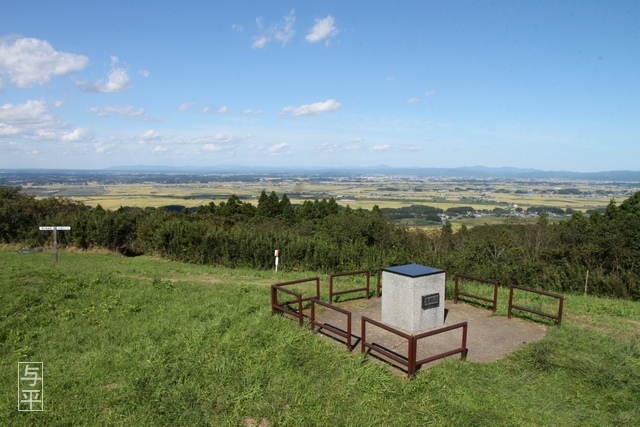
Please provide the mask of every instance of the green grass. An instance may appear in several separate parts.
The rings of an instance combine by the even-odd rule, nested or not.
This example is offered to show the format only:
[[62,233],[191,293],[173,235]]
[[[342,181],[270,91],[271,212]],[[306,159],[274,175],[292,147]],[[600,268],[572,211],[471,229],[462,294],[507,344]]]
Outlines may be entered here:
[[[567,295],[563,327],[553,328],[544,340],[527,345],[503,360],[481,365],[453,359],[421,372],[411,382],[370,360],[320,339],[283,316],[271,316],[268,284],[314,276],[318,274],[224,269],[174,263],[147,257],[123,258],[115,255],[60,252],[59,265],[53,266],[51,253],[18,254],[0,249],[0,425],[190,425],[236,426],[255,425],[314,426],[415,425],[595,426],[640,424],[640,308],[638,303]],[[17,412],[17,364],[23,361],[44,362],[45,411],[41,413]],[[500,290],[499,316],[506,312],[505,289]],[[328,286],[327,276],[320,276],[324,295]]]

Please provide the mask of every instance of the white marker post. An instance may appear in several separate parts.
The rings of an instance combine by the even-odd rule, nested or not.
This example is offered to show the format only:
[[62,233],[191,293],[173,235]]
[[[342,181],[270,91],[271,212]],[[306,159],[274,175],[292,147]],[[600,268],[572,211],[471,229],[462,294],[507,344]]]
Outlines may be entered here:
[[275,259],[275,270],[277,273],[278,268],[279,256],[279,250],[276,249],[274,253]]
[[40,226],[39,229],[41,231],[53,231],[54,243],[54,262],[56,265],[58,261],[57,240],[57,231],[59,230],[63,231],[64,230],[69,230],[72,228],[69,226]]

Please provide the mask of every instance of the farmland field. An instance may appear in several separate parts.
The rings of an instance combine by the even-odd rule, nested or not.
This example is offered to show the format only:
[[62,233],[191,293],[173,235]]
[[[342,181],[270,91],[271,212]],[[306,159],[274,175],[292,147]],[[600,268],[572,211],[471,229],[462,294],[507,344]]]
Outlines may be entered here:
[[490,211],[495,208],[512,209],[517,206],[525,210],[532,206],[548,206],[585,212],[594,209],[603,208],[613,199],[620,202],[638,190],[638,184],[624,184],[607,182],[534,180],[526,181],[487,179],[431,179],[415,177],[370,176],[357,178],[262,178],[258,180],[231,180],[217,181],[213,178],[206,182],[181,182],[177,183],[143,182],[88,182],[70,185],[63,183],[23,185],[23,191],[40,197],[65,196],[93,207],[99,204],[104,208],[116,209],[122,206],[155,207],[170,205],[181,205],[191,208],[211,202],[226,201],[233,193],[245,201],[256,203],[261,191],[274,191],[280,196],[285,193],[294,204],[309,200],[334,197],[340,205],[355,208],[371,209],[375,205],[384,208],[396,208],[417,204],[433,206],[445,210],[451,207],[466,206]]

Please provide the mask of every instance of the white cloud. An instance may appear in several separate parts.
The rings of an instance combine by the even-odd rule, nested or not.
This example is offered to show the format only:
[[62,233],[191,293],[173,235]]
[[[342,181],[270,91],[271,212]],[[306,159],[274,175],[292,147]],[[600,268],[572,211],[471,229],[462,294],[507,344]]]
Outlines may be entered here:
[[259,49],[264,48],[268,42],[269,41],[267,37],[265,36],[260,36],[254,40],[254,43],[252,44],[252,48]]
[[289,152],[288,148],[290,144],[282,142],[284,143],[282,143],[276,144],[269,147],[268,150],[271,155],[278,155],[285,154]]
[[[229,112],[230,108],[227,106],[223,106],[218,108],[215,110],[215,113],[220,114],[225,114]],[[210,106],[206,106],[199,111],[204,114],[211,113],[212,111],[212,107]],[[188,106],[184,108],[189,108],[189,106]]]
[[130,78],[129,74],[126,68],[119,66],[120,62],[118,58],[112,55],[111,60],[111,68],[108,74],[107,82],[101,80],[96,82],[78,82],[77,86],[83,90],[88,92],[109,93],[121,92],[130,88],[129,82]]
[[372,147],[371,150],[374,151],[382,151],[386,150],[390,148],[390,145],[386,144],[382,145],[377,145]]
[[340,108],[341,104],[333,99],[330,99],[326,101],[303,105],[298,107],[290,106],[286,107],[281,110],[280,114],[289,114],[293,116],[298,116],[319,115],[324,113],[336,111]]
[[432,95],[436,93],[436,90],[430,90],[426,92],[425,92],[424,96],[427,97]]
[[417,103],[421,100],[418,98],[410,98],[405,101],[409,104]]
[[44,141],[45,140],[58,140],[60,137],[59,129],[55,129],[49,128],[47,129],[41,129],[35,130],[33,139],[38,140]]
[[407,145],[402,147],[402,149],[405,151],[422,151],[423,149],[424,148],[418,145]]
[[239,136],[232,134],[221,133],[206,135],[186,135],[182,133],[170,135],[155,129],[149,129],[136,135],[122,136],[112,136],[107,139],[95,138],[93,144],[77,147],[73,149],[90,149],[97,153],[124,156],[141,156],[153,154],[158,156],[170,154],[176,158],[181,157],[186,159],[190,157],[198,159],[213,153],[233,153],[239,148],[246,148],[242,143],[252,136]]
[[85,141],[93,139],[93,133],[90,129],[84,128],[77,128],[71,132],[64,133],[61,138],[63,142],[78,142]]
[[243,32],[243,26],[239,24],[234,24],[236,23],[232,24],[232,30],[238,32]]
[[232,142],[235,138],[235,136],[233,135],[220,134],[216,134],[213,138],[213,140],[227,143]]
[[305,38],[309,43],[315,43],[327,38],[336,36],[339,32],[335,25],[333,17],[329,14],[326,18],[320,19],[315,19],[315,24]]
[[257,110],[247,109],[242,111],[243,114],[256,115],[263,114],[263,110]]
[[30,100],[23,104],[12,104],[8,103],[0,106],[0,138],[4,136],[18,136],[29,139],[44,139],[49,138],[56,139],[59,132],[64,126],[64,124],[56,121],[50,113],[49,109],[44,101]]
[[345,147],[345,151],[356,151],[361,149],[362,147],[362,145],[355,143],[356,144],[352,144]]
[[148,70],[139,70],[138,73],[142,76],[146,78],[148,78],[152,75],[151,74]]
[[38,149],[21,144],[14,141],[9,141],[7,145],[4,147],[0,143],[0,152],[5,152],[11,154],[15,154],[37,155],[41,152]]
[[191,144],[202,145],[202,150],[215,152],[233,149],[244,139],[232,134],[224,134],[220,133],[211,136],[183,138],[177,138],[177,142],[181,144]]
[[143,108],[135,108],[132,106],[106,106],[102,107],[93,107],[88,109],[88,112],[95,114],[100,117],[107,117],[115,115],[123,116],[128,117],[136,117],[144,115],[145,111]]
[[58,100],[60,101],[56,101],[54,102],[54,106],[58,108],[59,107],[61,107],[64,103],[65,102]]
[[21,88],[29,88],[36,84],[43,84],[49,81],[52,76],[68,74],[83,69],[87,64],[89,59],[85,56],[56,51],[47,41],[33,38],[27,38],[5,37],[0,40],[0,74],[8,75],[10,82]]
[[140,137],[144,141],[150,141],[157,140],[161,138],[161,135],[156,131],[152,129],[151,129],[147,131]]
[[218,145],[221,144],[227,146],[232,146],[250,137],[239,137],[233,134],[224,134],[220,133],[209,136],[186,136],[178,135],[167,137],[169,136],[164,136],[160,137],[165,141],[171,141],[171,143],[183,146],[186,145],[199,145],[214,144]]
[[332,153],[339,150],[341,147],[341,145],[337,143],[330,143],[326,142],[321,144],[315,148],[319,151],[328,152],[328,153]]
[[16,135],[20,133],[20,128],[19,128],[15,126],[9,125],[2,123],[0,123],[0,137],[7,136],[11,136]]
[[152,149],[152,153],[159,153],[168,151],[168,148],[163,146],[157,145]]
[[108,154],[111,150],[115,148],[115,144],[108,144],[103,142],[99,142],[94,144],[94,148],[96,153],[103,154]]
[[285,22],[283,26],[277,26],[274,36],[275,39],[283,44],[287,44],[293,37],[295,35],[295,31],[293,28],[296,20],[295,11],[292,9],[289,14],[284,17]]
[[218,144],[213,144],[209,143],[204,145],[203,149],[207,151],[213,151],[211,152],[221,151],[224,147]]
[[[293,27],[296,21],[295,10],[292,9],[288,15],[284,16],[284,23],[275,24],[270,27],[261,34],[255,37],[251,48],[258,49],[264,48],[269,43],[273,41],[277,41],[285,45],[289,43],[293,38],[295,34]],[[261,17],[255,20],[260,30],[263,28],[263,21]]]
[[178,108],[179,111],[185,111],[189,109],[197,103],[194,102],[183,102]]

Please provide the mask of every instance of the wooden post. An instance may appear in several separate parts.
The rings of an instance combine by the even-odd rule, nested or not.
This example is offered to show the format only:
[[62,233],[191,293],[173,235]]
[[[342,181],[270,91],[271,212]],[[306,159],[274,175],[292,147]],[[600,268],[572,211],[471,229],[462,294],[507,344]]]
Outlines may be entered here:
[[54,255],[54,264],[58,264],[58,260],[57,237],[57,231],[60,230],[71,230],[71,226],[41,226],[40,225],[39,230],[44,231],[53,231],[53,235]]
[[54,245],[54,263],[57,264],[58,262],[57,240],[57,227],[54,227],[53,233]]
[[588,287],[589,270],[587,270],[586,275],[585,282],[584,293],[585,297],[587,295]]

